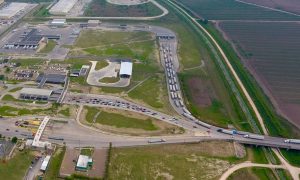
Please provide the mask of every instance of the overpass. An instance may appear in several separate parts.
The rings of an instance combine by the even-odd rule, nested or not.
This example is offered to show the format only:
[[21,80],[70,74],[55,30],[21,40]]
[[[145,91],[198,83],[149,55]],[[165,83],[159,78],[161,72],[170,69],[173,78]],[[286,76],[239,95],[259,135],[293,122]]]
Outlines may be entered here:
[[46,127],[46,126],[50,119],[47,115],[42,121],[34,137],[33,141],[32,146],[35,147],[41,148],[49,145],[50,143],[46,141],[40,141],[42,135]]

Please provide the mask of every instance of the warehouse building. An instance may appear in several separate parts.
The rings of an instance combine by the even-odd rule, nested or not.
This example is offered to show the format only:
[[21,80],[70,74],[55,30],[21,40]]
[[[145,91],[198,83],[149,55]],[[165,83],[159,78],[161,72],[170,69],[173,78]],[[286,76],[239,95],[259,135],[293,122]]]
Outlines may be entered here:
[[18,96],[22,99],[33,100],[42,100],[46,101],[49,100],[50,97],[52,93],[52,90],[43,89],[35,88],[23,88],[20,92],[20,96]]
[[93,163],[92,157],[91,159],[89,156],[83,155],[79,155],[75,169],[75,170],[80,171],[87,171],[89,167],[91,167]]
[[39,83],[39,87],[42,87],[45,83],[58,84],[64,84],[66,82],[67,78],[68,77],[64,74],[41,74],[37,77],[36,82]]
[[77,0],[59,0],[49,11],[51,14],[56,15],[66,15],[73,7],[77,2]]
[[42,43],[47,43],[48,39],[58,40],[62,37],[59,35],[46,35],[40,34],[38,30],[36,29],[30,29],[30,31],[25,31],[19,34],[17,34],[10,39],[9,40],[4,46],[4,48],[9,49],[14,48],[33,49],[37,49],[40,45]]
[[19,12],[24,11],[28,4],[26,3],[19,3],[13,2],[11,3],[6,6],[5,6],[1,9],[0,10],[0,19],[10,19],[19,13]]
[[121,63],[120,72],[119,74],[121,78],[130,78],[132,74],[132,66],[133,66],[131,61],[126,60],[122,60]]

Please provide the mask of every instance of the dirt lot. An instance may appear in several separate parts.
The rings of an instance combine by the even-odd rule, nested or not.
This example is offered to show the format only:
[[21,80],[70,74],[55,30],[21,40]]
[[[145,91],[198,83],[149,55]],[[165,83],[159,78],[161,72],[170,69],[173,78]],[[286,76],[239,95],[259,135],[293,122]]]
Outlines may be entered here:
[[211,97],[213,97],[213,90],[208,88],[212,86],[208,84],[209,82],[203,79],[197,78],[198,77],[194,77],[190,79],[189,78],[188,83],[190,88],[191,94],[196,105],[200,106],[201,107],[206,107],[210,106],[212,102]]
[[216,142],[202,142],[198,144],[188,144],[166,145],[149,146],[129,148],[113,148],[112,151],[111,161],[109,169],[109,179],[165,179],[169,180],[174,179],[202,179],[200,180],[217,179],[225,171],[240,160],[236,158],[234,148],[232,143],[215,141]]
[[242,0],[245,2],[252,3],[256,4],[273,8],[277,9],[291,12],[300,14],[300,1],[298,0]]
[[78,149],[72,149],[68,148],[66,151],[63,161],[61,165],[60,174],[62,176],[69,176],[76,173],[77,174],[81,174],[90,177],[103,177],[105,169],[105,164],[107,156],[107,149],[95,149],[93,154],[92,157],[93,161],[93,165],[92,169],[87,171],[88,172],[81,172],[75,171],[75,169],[76,163],[72,161],[77,160],[77,159],[80,153],[80,150]]

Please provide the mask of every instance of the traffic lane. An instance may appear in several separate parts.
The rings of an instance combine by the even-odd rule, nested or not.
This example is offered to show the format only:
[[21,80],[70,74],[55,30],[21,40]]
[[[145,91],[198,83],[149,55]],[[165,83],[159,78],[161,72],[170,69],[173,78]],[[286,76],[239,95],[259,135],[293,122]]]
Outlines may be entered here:
[[81,95],[75,95],[71,96],[67,96],[64,101],[64,103],[69,104],[80,104],[98,107],[104,107],[113,108],[132,111],[134,112],[141,113],[148,116],[164,121],[170,123],[174,125],[181,126],[189,130],[194,130],[194,128],[195,124],[188,121],[179,119],[175,117],[170,116],[154,110],[141,106],[131,103],[132,102],[120,101],[121,100],[116,101],[113,99],[101,98],[103,99],[96,98],[84,97]]
[[[219,138],[213,138],[205,136],[201,137],[196,137],[192,136],[188,137],[148,137],[133,139],[135,138],[120,139],[122,138],[116,139],[105,139],[103,140],[95,138],[89,139],[79,139],[67,138],[62,141],[54,140],[49,140],[58,144],[63,144],[64,141],[67,146],[74,147],[79,147],[88,146],[92,145],[96,147],[108,147],[110,142],[115,147],[138,146],[141,145],[166,144],[179,143],[193,143],[200,142],[204,140],[210,140],[208,141],[219,140],[227,140],[229,139]],[[160,138],[164,140],[165,141],[153,143],[149,142],[154,139]]]

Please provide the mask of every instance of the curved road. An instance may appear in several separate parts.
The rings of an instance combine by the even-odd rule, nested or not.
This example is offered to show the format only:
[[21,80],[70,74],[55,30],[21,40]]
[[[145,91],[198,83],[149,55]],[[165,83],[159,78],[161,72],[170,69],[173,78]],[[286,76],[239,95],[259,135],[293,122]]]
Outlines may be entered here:
[[226,180],[231,174],[240,169],[251,167],[258,167],[269,168],[286,169],[286,167],[282,165],[265,164],[261,164],[249,162],[245,162],[235,165],[229,169],[224,173],[222,175],[220,179],[218,180]]

